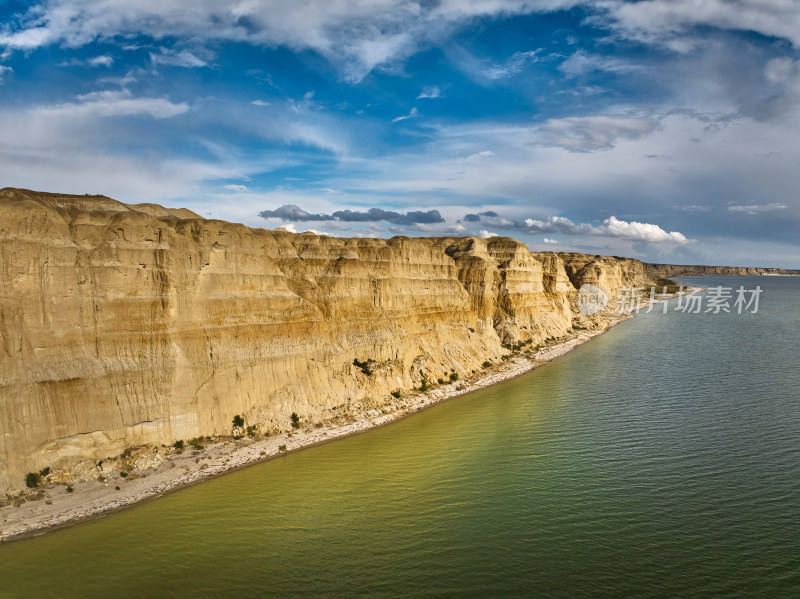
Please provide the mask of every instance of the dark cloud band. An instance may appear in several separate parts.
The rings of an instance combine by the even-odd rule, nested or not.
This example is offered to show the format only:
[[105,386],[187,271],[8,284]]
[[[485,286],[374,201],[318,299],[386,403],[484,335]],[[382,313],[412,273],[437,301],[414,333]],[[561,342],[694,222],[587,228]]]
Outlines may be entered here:
[[446,222],[438,210],[422,211],[412,211],[405,213],[384,210],[379,208],[372,208],[366,211],[357,211],[347,210],[337,211],[332,214],[316,214],[310,213],[295,205],[285,205],[273,210],[265,210],[259,213],[259,216],[266,219],[271,218],[277,218],[287,221],[332,221],[336,220],[344,222],[376,222],[385,221],[401,225],[426,224],[434,224]]

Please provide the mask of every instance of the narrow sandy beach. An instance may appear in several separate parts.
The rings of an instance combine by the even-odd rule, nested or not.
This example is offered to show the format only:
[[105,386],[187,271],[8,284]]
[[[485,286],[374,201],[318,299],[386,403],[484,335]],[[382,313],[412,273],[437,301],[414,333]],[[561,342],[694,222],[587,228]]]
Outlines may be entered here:
[[111,472],[104,480],[74,483],[71,493],[64,484],[48,485],[0,508],[0,542],[23,538],[104,515],[213,477],[298,450],[388,424],[443,401],[516,377],[565,354],[630,317],[630,315],[616,315],[605,329],[586,331],[575,331],[568,336],[534,351],[522,352],[497,365],[453,383],[439,386],[425,392],[406,393],[391,406],[365,412],[357,420],[316,428],[308,428],[258,439],[227,439],[206,443],[202,451],[188,447],[180,454],[168,449],[153,448],[154,453],[160,452],[162,461],[159,466],[121,478],[120,472]]

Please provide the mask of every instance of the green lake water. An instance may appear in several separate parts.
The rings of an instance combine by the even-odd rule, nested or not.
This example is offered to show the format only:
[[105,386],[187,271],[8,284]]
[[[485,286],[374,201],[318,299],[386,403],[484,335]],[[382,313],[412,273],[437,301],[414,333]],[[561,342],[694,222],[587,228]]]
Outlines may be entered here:
[[521,377],[441,404],[398,423],[238,471],[101,519],[0,547],[0,597],[398,597],[800,597],[800,278],[715,277],[691,283],[764,288],[758,314],[648,314],[629,320],[566,356]]

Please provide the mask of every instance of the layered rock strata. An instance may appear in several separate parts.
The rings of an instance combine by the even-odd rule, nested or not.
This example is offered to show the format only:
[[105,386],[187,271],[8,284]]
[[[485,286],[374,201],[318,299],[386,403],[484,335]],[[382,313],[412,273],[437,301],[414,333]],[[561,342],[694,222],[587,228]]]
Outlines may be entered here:
[[577,288],[588,282],[614,296],[621,287],[651,285],[642,263],[635,260],[577,254],[531,253],[524,244],[509,238],[435,238],[347,239],[251,228],[149,204],[127,205],[104,196],[72,196],[6,189],[0,191],[0,490],[20,487],[26,473],[49,467],[66,476],[91,476],[96,463],[133,447],[170,445],[178,439],[231,434],[234,415],[264,432],[290,429],[293,411],[305,426],[351,416],[392,403],[395,394],[479,369],[485,361],[496,362],[518,342],[538,344],[576,328],[604,327],[603,315],[584,316],[578,311]]

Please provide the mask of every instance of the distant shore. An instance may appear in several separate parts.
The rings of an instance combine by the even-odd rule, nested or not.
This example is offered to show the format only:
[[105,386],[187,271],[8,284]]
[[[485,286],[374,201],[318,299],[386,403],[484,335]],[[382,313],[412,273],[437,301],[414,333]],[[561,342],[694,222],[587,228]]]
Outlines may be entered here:
[[506,361],[453,383],[439,386],[425,392],[411,392],[403,395],[393,405],[364,412],[358,419],[318,428],[307,428],[258,439],[228,439],[207,443],[201,451],[188,447],[181,453],[169,453],[158,467],[139,473],[131,473],[126,478],[109,477],[104,480],[74,483],[70,493],[64,485],[52,485],[42,488],[37,499],[0,507],[0,543],[17,540],[103,516],[214,477],[299,450],[358,433],[394,422],[441,402],[516,377],[568,353],[580,345],[603,333],[633,315],[609,315],[607,326],[603,329],[574,331],[558,341],[536,350],[521,353]]

